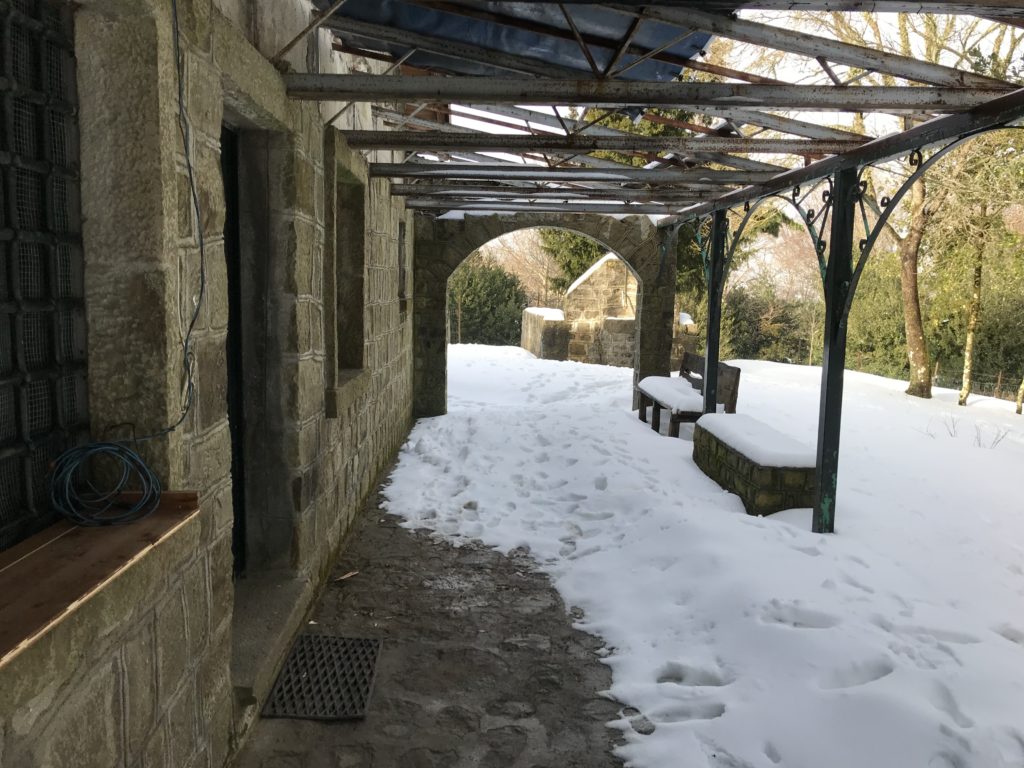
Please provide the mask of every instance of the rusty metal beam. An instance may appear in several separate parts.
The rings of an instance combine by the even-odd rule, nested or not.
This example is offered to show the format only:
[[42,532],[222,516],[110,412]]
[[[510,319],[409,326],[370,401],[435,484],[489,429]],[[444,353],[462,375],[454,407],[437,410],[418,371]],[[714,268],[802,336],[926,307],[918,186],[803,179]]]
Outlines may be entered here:
[[698,111],[704,106],[798,109],[817,111],[880,111],[896,113],[938,112],[949,113],[964,111],[1005,93],[1005,89],[862,86],[836,87],[673,82],[574,80],[466,77],[431,77],[397,78],[358,74],[292,74],[284,76],[289,97],[300,100],[383,102],[394,101],[522,105],[661,106]]
[[523,199],[563,200],[576,202],[597,200],[615,202],[671,203],[700,202],[706,196],[699,190],[662,187],[652,190],[603,187],[599,189],[587,189],[575,187],[545,187],[529,186],[523,187],[420,183],[416,184],[395,183],[389,187],[392,195],[404,197],[437,198],[445,200],[471,199],[485,197]]
[[834,154],[850,150],[865,143],[857,140],[761,139],[715,136],[703,136],[699,138],[630,135],[612,136],[594,136],[583,134],[561,135],[509,135],[461,131],[350,131],[343,132],[349,146],[358,149],[387,149],[417,151],[433,150],[445,151],[458,150],[484,152],[575,152],[584,153],[596,151],[637,152],[670,152],[674,153],[713,152],[756,154]]
[[500,165],[439,163],[435,164],[406,163],[402,164],[371,163],[369,167],[370,177],[399,178],[427,178],[481,180],[498,180],[513,179],[537,181],[562,181],[705,185],[712,188],[728,185],[759,183],[773,178],[778,174],[762,171],[729,171],[698,169],[650,169],[625,166],[617,169],[565,168],[553,168],[537,165],[504,164]]
[[544,212],[567,213],[591,213],[623,215],[640,214],[669,215],[679,208],[662,205],[642,204],[628,205],[609,203],[569,203],[492,201],[470,202],[448,202],[429,199],[406,199],[406,208],[417,210],[455,211],[485,213],[490,212]]

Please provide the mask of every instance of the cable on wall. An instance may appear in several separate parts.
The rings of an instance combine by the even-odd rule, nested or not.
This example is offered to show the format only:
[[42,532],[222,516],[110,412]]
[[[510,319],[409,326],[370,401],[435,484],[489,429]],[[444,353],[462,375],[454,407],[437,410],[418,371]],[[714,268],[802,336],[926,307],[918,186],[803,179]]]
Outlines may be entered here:
[[[199,291],[191,318],[182,341],[182,351],[185,382],[181,411],[176,421],[154,433],[139,437],[132,436],[131,440],[93,442],[71,448],[61,454],[55,461],[50,483],[50,498],[54,510],[73,523],[84,526],[100,526],[130,523],[148,516],[159,506],[162,490],[160,480],[139,453],[137,444],[163,437],[175,431],[186,419],[194,404],[196,388],[194,379],[195,357],[192,347],[192,336],[204,302],[206,290],[206,252],[200,204],[190,149],[191,131],[186,105],[184,74],[177,0],[171,0],[173,39],[178,95],[178,117],[190,194],[195,217],[200,260]],[[114,480],[103,487],[94,486],[87,470],[97,460],[114,467],[110,473]]]

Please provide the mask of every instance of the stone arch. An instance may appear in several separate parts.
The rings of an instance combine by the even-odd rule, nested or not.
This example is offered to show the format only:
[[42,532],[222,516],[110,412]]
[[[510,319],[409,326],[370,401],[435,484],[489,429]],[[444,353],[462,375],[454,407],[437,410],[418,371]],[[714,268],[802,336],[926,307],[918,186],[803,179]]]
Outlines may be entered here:
[[447,281],[451,274],[471,253],[492,240],[518,230],[542,227],[567,229],[590,237],[619,256],[637,276],[640,287],[637,317],[637,342],[634,360],[634,381],[649,375],[665,375],[669,372],[674,310],[676,262],[674,254],[674,228],[658,228],[646,215],[618,218],[599,214],[526,213],[477,216],[448,220],[418,215],[415,227],[414,289],[415,415],[420,416],[440,415],[447,411]]

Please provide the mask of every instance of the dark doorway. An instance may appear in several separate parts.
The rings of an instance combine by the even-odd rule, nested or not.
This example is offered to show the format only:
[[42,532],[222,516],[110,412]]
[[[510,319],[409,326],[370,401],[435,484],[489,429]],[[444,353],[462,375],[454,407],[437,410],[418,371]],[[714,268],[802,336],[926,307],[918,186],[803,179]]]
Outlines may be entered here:
[[232,550],[235,574],[243,573],[246,563],[246,528],[244,447],[245,427],[243,379],[243,349],[240,226],[239,177],[239,138],[237,133],[224,125],[221,137],[221,166],[225,200],[224,250],[226,266],[228,301],[228,328],[226,344],[227,384],[227,410],[230,424],[233,519]]

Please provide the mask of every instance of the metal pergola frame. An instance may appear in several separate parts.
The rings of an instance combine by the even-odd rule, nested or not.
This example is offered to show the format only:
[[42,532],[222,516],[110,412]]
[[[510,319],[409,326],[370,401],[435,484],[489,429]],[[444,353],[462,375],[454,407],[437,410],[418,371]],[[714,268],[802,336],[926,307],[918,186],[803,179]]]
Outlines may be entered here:
[[[866,167],[906,155],[912,159],[912,182],[932,163],[921,152],[941,144],[940,156],[971,136],[1024,120],[1024,88],[972,72],[735,16],[736,10],[882,11],[966,14],[1024,27],[1024,9],[1017,0],[977,2],[907,2],[903,0],[742,0],[618,0],[614,2],[524,0],[528,6],[546,6],[552,13],[516,16],[501,3],[481,0],[400,0],[406,5],[578,46],[587,69],[443,35],[347,17],[344,0],[319,0],[326,15],[313,21],[336,35],[335,48],[391,62],[398,76],[313,74],[285,75],[290,98],[351,103],[370,102],[381,130],[344,132],[352,149],[407,151],[406,163],[370,163],[370,176],[397,179],[391,191],[422,214],[542,212],[664,215],[658,224],[673,233],[686,221],[709,219],[711,234],[704,247],[709,303],[704,412],[713,412],[716,396],[722,295],[731,248],[727,212],[741,206],[748,213],[769,198],[784,196],[795,204],[814,241],[822,272],[826,309],[814,531],[833,532],[847,317],[855,287],[880,227],[911,182],[905,184],[893,199],[875,203],[876,225],[868,223],[861,174]],[[819,84],[795,84],[677,54],[671,48],[695,35],[711,35],[807,59],[819,68]],[[800,114],[835,111],[902,115],[913,127],[877,139]],[[623,114],[685,131],[678,137],[651,137],[603,124],[608,117]],[[615,39],[579,23],[584,5],[622,16],[621,35]],[[679,67],[682,79],[670,82],[629,79],[630,72],[643,61]],[[673,31],[661,46],[640,45],[637,32],[653,22]],[[817,214],[804,205],[800,187],[828,186]],[[432,69],[406,73],[416,51],[429,52]],[[859,209],[869,237],[858,248],[852,239]],[[488,77],[465,76],[465,68],[484,66],[500,74]],[[661,114],[659,108],[683,109],[696,116],[683,120]],[[885,75],[886,86],[862,85],[865,74]],[[445,121],[424,118],[425,111],[448,117]],[[560,108],[584,107],[573,117]]]

